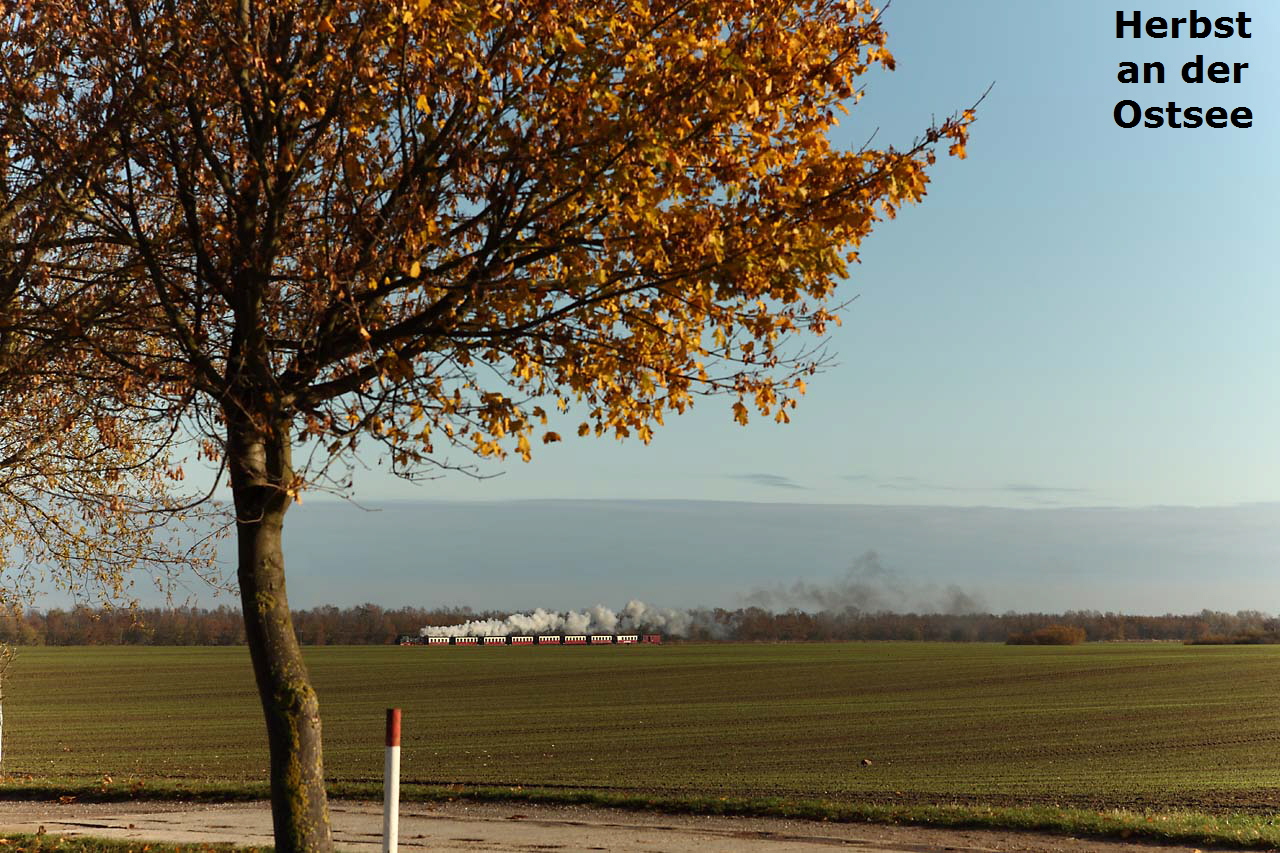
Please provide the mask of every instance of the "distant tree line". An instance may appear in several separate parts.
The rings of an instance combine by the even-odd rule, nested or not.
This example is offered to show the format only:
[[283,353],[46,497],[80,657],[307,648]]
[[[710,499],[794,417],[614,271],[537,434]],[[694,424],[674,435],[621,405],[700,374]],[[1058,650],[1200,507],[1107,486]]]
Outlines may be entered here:
[[741,641],[792,641],[899,640],[968,642],[1007,642],[1010,638],[1029,637],[1040,631],[1061,626],[1082,630],[1086,641],[1161,640],[1191,642],[1237,642],[1244,638],[1280,638],[1280,619],[1258,611],[1223,612],[1204,610],[1195,614],[1170,614],[1151,616],[1095,611],[1068,611],[1063,613],[935,614],[868,613],[854,610],[812,613],[794,610],[776,614],[756,607],[732,611],[712,610],[712,625],[694,630],[693,637],[700,639],[722,638]]
[[[1222,612],[1205,610],[1195,614],[1137,615],[1092,611],[1069,611],[1064,613],[944,614],[871,613],[854,610],[812,613],[794,610],[779,613],[754,608],[693,610],[683,638],[695,641],[796,642],[871,640],[977,642],[1044,642],[1044,638],[1067,627],[1087,641],[1161,640],[1203,643],[1263,643],[1280,641],[1280,618],[1256,611]],[[0,641],[18,645],[235,645],[245,643],[243,622],[237,609],[224,606],[210,609],[186,607],[103,610],[86,607],[0,613]],[[504,619],[510,613],[502,611],[477,612],[469,608],[384,608],[371,603],[352,607],[325,606],[292,612],[300,642],[310,645],[392,644],[402,635],[416,634],[423,625],[451,625],[475,619]]]
[[[243,619],[238,608],[222,606],[210,609],[189,607],[103,610],[80,607],[70,609],[30,610],[0,614],[0,641],[20,645],[197,645],[206,646],[245,644]],[[326,606],[292,612],[300,643],[312,645],[391,644],[402,634],[416,634],[424,624],[454,624],[491,615],[466,608],[405,608],[389,609],[371,604],[345,608]]]
[[1087,638],[1085,630],[1077,626],[1058,624],[1053,624],[1027,633],[1015,633],[1008,636],[1006,643],[1010,645],[1075,645],[1085,642]]

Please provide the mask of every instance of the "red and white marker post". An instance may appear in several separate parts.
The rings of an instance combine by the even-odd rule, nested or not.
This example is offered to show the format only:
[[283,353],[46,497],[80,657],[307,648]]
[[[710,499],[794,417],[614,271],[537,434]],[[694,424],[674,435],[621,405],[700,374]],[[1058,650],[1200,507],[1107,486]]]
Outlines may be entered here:
[[384,777],[384,836],[383,849],[384,853],[396,853],[398,844],[399,771],[400,765],[401,710],[397,708],[389,708],[386,714],[386,747]]

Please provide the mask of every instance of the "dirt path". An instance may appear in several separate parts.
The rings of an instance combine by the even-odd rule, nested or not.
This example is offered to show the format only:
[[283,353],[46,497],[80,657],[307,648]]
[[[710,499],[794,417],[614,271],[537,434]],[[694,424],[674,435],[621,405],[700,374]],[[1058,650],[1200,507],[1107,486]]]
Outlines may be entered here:
[[[676,816],[580,807],[459,803],[403,806],[399,848],[406,853],[425,851],[498,851],[505,853],[604,851],[623,853],[793,853],[843,848],[860,853],[988,853],[993,850],[1026,853],[1189,853],[1197,848],[1083,840],[1029,833],[824,823],[773,819]],[[267,804],[190,805],[177,803],[69,804],[0,801],[0,832],[47,832],[59,834],[187,842],[227,842],[245,845],[271,844],[271,820]],[[381,849],[381,804],[334,801],[331,810],[338,849],[365,853]]]

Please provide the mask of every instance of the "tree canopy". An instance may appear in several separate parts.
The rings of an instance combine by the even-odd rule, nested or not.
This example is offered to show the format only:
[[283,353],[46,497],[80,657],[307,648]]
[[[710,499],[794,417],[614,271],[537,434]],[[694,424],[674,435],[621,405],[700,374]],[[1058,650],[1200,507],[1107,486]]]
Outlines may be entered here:
[[[120,138],[122,159],[98,190],[99,221],[117,241],[137,247],[137,266],[165,311],[164,332],[180,351],[190,385],[221,401],[237,381],[227,367],[237,361],[246,381],[272,389],[270,408],[318,439],[348,441],[360,430],[390,445],[399,469],[438,461],[438,443],[462,443],[481,455],[528,454],[543,413],[521,399],[549,400],[582,413],[580,431],[648,438],[665,411],[684,411],[695,393],[728,392],[743,423],[749,406],[783,421],[813,363],[791,332],[822,332],[834,319],[829,301],[875,219],[923,196],[933,143],[945,138],[962,155],[970,113],[932,129],[907,150],[832,150],[827,134],[858,95],[857,78],[872,64],[893,67],[881,24],[868,3],[281,3],[131,3],[100,5],[103,28],[129,52],[98,86],[115,92],[139,77],[162,112],[132,124]],[[117,34],[119,5],[130,12],[123,36]]]
[[116,112],[107,100],[94,116],[76,112],[65,38],[74,27],[70,6],[41,9],[6,2],[0,9],[6,41],[0,58],[0,369],[0,606],[18,606],[50,582],[81,600],[107,605],[129,604],[131,580],[136,573],[166,584],[178,569],[210,569],[209,552],[176,535],[184,520],[180,468],[172,464],[173,423],[129,397],[134,378],[118,366],[94,361],[94,352],[137,344],[136,330],[123,334],[112,318],[137,309],[121,302],[117,290],[102,287],[101,277],[114,250],[80,221],[96,178],[106,161]]

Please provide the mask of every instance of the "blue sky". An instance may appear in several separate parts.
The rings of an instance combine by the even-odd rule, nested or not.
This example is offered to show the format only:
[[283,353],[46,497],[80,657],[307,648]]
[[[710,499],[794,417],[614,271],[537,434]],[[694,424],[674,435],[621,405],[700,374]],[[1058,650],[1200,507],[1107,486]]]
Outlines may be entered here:
[[[410,486],[372,469],[357,473],[355,497],[381,514],[312,499],[291,512],[285,534],[293,603],[465,604],[506,608],[620,605],[633,595],[660,605],[736,605],[771,584],[838,579],[868,549],[921,594],[955,583],[999,611],[1089,608],[1150,612],[1253,608],[1280,612],[1280,345],[1280,296],[1275,263],[1280,199],[1280,62],[1275,60],[1280,5],[1251,2],[1252,40],[1116,40],[1115,4],[1084,0],[896,0],[885,16],[898,71],[875,74],[837,141],[854,147],[878,128],[876,143],[906,145],[930,122],[971,104],[994,82],[973,130],[967,161],[939,160],[926,202],[876,229],[842,295],[857,298],[829,339],[838,364],[814,380],[790,425],[732,423],[728,400],[708,400],[658,430],[652,445],[576,438],[537,450],[533,462],[484,466],[485,481],[454,475]],[[1256,119],[1250,130],[1120,129],[1112,122],[1112,107],[1126,97],[1147,105],[1250,106]],[[1196,56],[1251,64],[1240,85],[1181,84],[1177,69]],[[1116,82],[1117,62],[1165,61],[1170,83],[1128,86]],[[1235,16],[1240,4],[1200,1],[1200,14]],[[1143,4],[1144,14],[1184,15],[1187,6]]]
[[[837,142],[853,147],[877,129],[876,144],[906,144],[930,122],[972,103],[994,82],[974,128],[967,161],[940,159],[925,203],[876,228],[842,295],[858,297],[829,341],[839,364],[814,380],[791,425],[733,425],[726,400],[701,401],[694,412],[659,429],[651,447],[589,438],[540,449],[531,464],[512,462],[483,469],[502,476],[479,482],[455,476],[412,487],[371,472],[357,479],[357,492],[366,499],[643,498],[1011,506],[1225,505],[1280,500],[1280,397],[1274,390],[1280,364],[1276,335],[1280,296],[1272,251],[1280,244],[1278,91],[1274,5],[1253,3],[1251,40],[1116,40],[1114,4],[1082,0],[896,0],[885,14],[898,71],[868,76],[866,97],[842,126]],[[1111,108],[1124,97],[1147,104],[1250,106],[1256,120],[1251,130],[1118,129]],[[1182,84],[1176,69],[1196,55],[1251,63],[1240,85]],[[1121,85],[1115,78],[1120,60],[1165,61],[1171,81],[1163,85]],[[1233,3],[1198,3],[1201,15],[1235,15]],[[1145,14],[1186,14],[1186,10],[1145,7]]]

